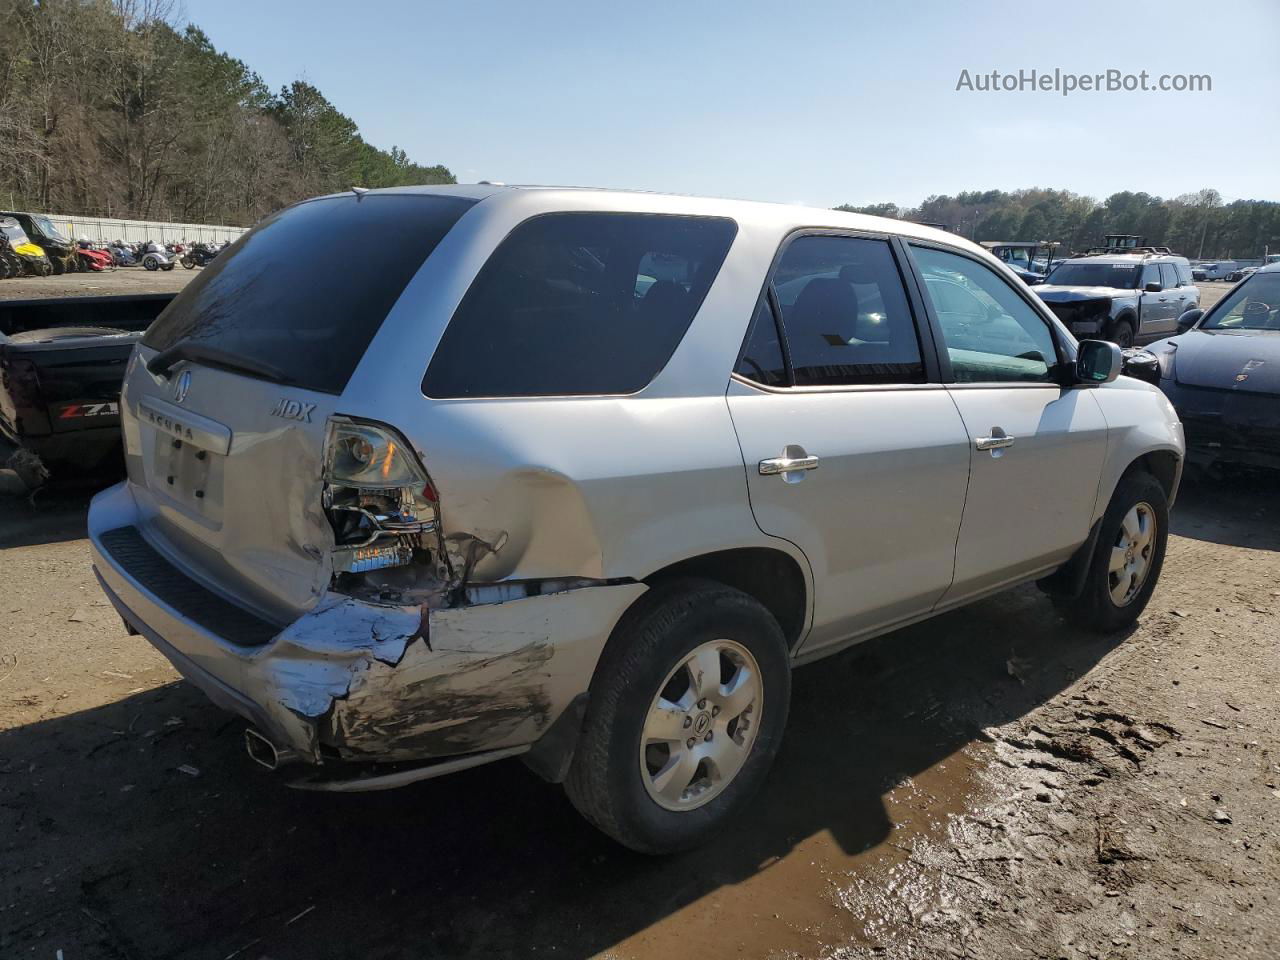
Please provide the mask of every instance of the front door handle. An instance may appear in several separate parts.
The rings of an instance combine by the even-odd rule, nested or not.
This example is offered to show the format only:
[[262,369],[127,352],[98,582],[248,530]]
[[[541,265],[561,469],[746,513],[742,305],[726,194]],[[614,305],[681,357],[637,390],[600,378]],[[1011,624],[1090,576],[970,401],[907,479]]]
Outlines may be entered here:
[[808,455],[796,458],[786,456],[782,457],[767,459],[760,461],[758,467],[760,475],[766,476],[790,473],[792,472],[814,470],[819,466],[819,457]]

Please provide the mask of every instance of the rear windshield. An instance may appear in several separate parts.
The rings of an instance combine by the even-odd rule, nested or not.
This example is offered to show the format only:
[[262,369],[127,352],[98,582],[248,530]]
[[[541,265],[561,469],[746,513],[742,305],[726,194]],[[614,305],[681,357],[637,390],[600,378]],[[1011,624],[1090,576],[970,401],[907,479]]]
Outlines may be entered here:
[[424,378],[423,392],[433,398],[630,394],[645,387],[670,359],[718,272],[736,232],[735,222],[719,218],[619,213],[561,213],[534,217],[514,229],[484,265],[447,327]]
[[159,351],[181,342],[192,341],[279,371],[285,382],[317,391],[340,394],[377,330],[413,275],[474,200],[436,195],[369,194],[358,200],[354,195],[308,201],[268,217],[200,272],[147,331],[142,343]]

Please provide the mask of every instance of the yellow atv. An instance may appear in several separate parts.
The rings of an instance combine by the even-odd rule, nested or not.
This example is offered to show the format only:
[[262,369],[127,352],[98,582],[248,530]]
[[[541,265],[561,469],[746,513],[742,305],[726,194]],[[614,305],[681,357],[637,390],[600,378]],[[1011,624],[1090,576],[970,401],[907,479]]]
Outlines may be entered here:
[[19,222],[11,217],[0,217],[0,259],[3,263],[4,275],[11,277],[30,275],[45,276],[52,272],[52,264],[42,248],[31,242]]

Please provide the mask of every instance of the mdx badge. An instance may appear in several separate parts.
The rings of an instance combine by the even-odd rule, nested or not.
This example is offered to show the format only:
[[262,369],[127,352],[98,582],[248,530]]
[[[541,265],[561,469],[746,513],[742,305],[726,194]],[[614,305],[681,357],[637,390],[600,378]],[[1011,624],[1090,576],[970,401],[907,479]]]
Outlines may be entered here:
[[312,403],[304,403],[294,400],[290,400],[282,398],[277,403],[269,415],[307,423],[311,423],[311,415],[316,405]]

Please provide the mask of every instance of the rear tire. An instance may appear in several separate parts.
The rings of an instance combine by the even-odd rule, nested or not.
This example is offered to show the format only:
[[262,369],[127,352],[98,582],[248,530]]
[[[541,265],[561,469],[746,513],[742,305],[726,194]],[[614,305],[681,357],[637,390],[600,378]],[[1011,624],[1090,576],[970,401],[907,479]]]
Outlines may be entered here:
[[1102,519],[1098,538],[1081,593],[1074,597],[1055,597],[1054,602],[1060,613],[1072,624],[1096,633],[1112,633],[1126,629],[1136,622],[1148,603],[1161,573],[1168,538],[1168,500],[1163,487],[1157,479],[1145,471],[1135,470],[1122,478]]
[[684,580],[656,586],[630,609],[614,632],[593,677],[584,728],[565,785],[570,801],[589,822],[624,846],[642,853],[663,854],[691,848],[711,838],[739,813],[762,784],[777,753],[788,712],[791,680],[788,648],[777,621],[758,601],[742,592],[709,580]]

